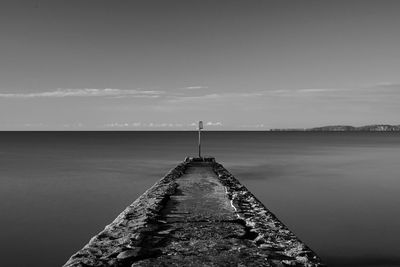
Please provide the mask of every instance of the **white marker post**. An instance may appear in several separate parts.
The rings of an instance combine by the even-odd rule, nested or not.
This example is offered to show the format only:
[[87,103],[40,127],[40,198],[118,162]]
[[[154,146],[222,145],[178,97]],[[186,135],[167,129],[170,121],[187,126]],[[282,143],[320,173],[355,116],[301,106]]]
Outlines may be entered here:
[[199,121],[198,130],[198,146],[199,154],[199,158],[201,158],[201,129],[203,129],[203,122],[201,121]]

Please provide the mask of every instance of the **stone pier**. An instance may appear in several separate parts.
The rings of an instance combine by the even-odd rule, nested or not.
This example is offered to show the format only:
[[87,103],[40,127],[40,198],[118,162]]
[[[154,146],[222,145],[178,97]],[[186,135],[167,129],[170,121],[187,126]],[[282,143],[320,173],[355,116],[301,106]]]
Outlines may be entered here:
[[188,158],[154,185],[128,207],[110,224],[101,232],[92,238],[87,245],[72,256],[64,266],[68,267],[77,266],[324,266],[316,254],[303,243],[221,165],[212,158]]

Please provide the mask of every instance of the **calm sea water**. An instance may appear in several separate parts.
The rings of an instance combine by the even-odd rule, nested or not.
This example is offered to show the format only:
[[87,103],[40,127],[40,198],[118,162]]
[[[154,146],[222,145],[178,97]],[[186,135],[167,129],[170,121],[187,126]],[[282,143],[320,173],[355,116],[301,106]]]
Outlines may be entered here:
[[[214,156],[244,184],[301,239],[320,255],[329,266],[400,266],[400,133],[328,133],[282,132],[204,132],[204,154]],[[189,155],[196,155],[196,132],[0,132],[0,192],[1,266],[60,266],[127,206],[168,171]]]

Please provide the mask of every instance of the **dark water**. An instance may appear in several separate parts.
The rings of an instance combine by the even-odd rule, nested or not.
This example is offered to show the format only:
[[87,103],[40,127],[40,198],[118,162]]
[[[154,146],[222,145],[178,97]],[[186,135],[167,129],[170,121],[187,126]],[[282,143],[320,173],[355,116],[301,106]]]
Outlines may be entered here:
[[[329,266],[400,266],[400,133],[325,133],[255,132],[205,132],[204,137],[204,153],[214,156],[244,184],[301,239],[317,252]],[[191,132],[0,132],[0,234],[1,266],[58,266],[63,264],[70,256],[117,216],[123,209],[187,155],[196,155],[196,133]]]

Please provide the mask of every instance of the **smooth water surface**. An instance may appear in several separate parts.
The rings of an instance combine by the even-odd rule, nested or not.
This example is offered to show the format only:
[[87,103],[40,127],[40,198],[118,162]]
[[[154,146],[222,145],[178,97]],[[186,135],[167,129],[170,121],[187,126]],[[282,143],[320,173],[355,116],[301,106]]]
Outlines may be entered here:
[[[321,256],[329,266],[400,266],[400,133],[354,133],[272,132],[205,132],[203,136],[203,153],[214,156],[245,185],[301,239]],[[75,252],[116,217],[124,208],[187,156],[197,154],[197,136],[195,132],[0,132],[0,214],[2,266],[60,266]]]

